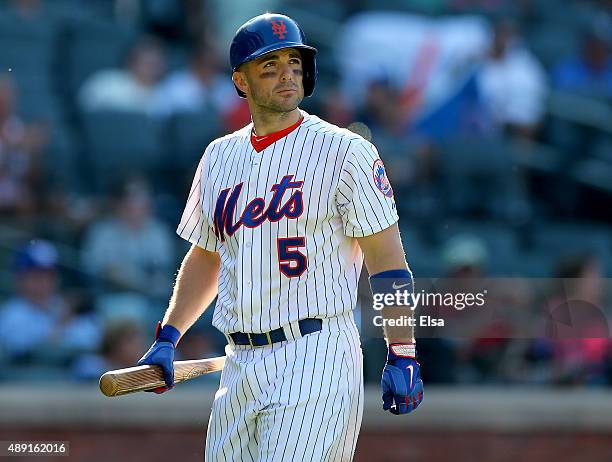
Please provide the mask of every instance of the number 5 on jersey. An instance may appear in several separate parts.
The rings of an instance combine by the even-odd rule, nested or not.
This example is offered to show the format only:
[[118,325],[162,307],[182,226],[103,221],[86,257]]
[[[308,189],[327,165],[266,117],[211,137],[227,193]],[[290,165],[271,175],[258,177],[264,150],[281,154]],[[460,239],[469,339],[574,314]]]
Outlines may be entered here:
[[307,268],[307,257],[298,249],[301,247],[305,247],[305,237],[292,237],[288,238],[278,238],[277,241],[279,264],[279,270],[286,276],[290,278],[301,276]]

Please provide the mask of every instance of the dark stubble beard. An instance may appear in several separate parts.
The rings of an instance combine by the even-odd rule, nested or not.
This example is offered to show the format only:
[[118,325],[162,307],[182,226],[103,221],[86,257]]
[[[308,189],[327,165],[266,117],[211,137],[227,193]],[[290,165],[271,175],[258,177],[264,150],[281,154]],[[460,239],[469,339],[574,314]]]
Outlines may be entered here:
[[274,100],[273,95],[265,96],[260,94],[256,91],[254,91],[252,96],[254,101],[262,112],[275,113],[287,113],[296,109],[304,98],[302,89],[299,89],[296,95],[289,99],[283,101]]

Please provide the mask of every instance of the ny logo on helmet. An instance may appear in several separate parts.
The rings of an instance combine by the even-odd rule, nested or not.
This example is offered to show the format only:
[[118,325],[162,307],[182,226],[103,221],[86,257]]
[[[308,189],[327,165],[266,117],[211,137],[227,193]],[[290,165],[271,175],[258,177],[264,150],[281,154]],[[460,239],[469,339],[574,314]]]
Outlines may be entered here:
[[283,20],[273,20],[271,22],[273,33],[273,34],[278,36],[278,39],[282,39],[281,40],[286,38],[285,34],[287,33],[287,29],[285,24]]

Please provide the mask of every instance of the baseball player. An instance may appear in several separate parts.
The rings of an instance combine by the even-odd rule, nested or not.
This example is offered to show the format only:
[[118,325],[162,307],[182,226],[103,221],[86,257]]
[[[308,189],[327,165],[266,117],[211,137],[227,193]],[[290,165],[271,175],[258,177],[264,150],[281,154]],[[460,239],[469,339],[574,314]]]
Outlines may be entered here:
[[[315,48],[308,46],[297,23],[285,15],[266,14],[253,18],[238,29],[229,50],[233,81],[239,95],[247,99],[253,122],[240,130],[210,143],[200,161],[177,233],[192,244],[182,263],[167,312],[156,333],[156,340],[138,364],[159,364],[164,370],[166,386],[156,391],[163,392],[173,387],[173,357],[178,341],[217,295],[212,324],[227,336],[226,361],[208,425],[205,455],[206,461],[352,461],[362,416],[363,400],[362,350],[352,313],[357,301],[357,286],[364,256],[374,294],[384,295],[412,285],[412,276],[406,264],[397,226],[398,219],[392,189],[375,147],[363,138],[304,112],[298,106],[304,97],[313,94],[316,78]],[[424,397],[412,330],[388,327],[385,332],[389,348],[382,379],[383,408],[397,415],[414,411]],[[406,312],[391,306],[382,312],[387,320]]]

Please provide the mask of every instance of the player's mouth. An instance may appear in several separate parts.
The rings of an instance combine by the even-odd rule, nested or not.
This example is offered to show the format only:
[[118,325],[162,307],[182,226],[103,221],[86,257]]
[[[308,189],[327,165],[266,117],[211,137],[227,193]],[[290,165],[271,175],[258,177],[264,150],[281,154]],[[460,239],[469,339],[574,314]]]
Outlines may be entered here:
[[297,88],[284,88],[277,90],[277,94],[278,93],[282,95],[291,95],[297,93]]

